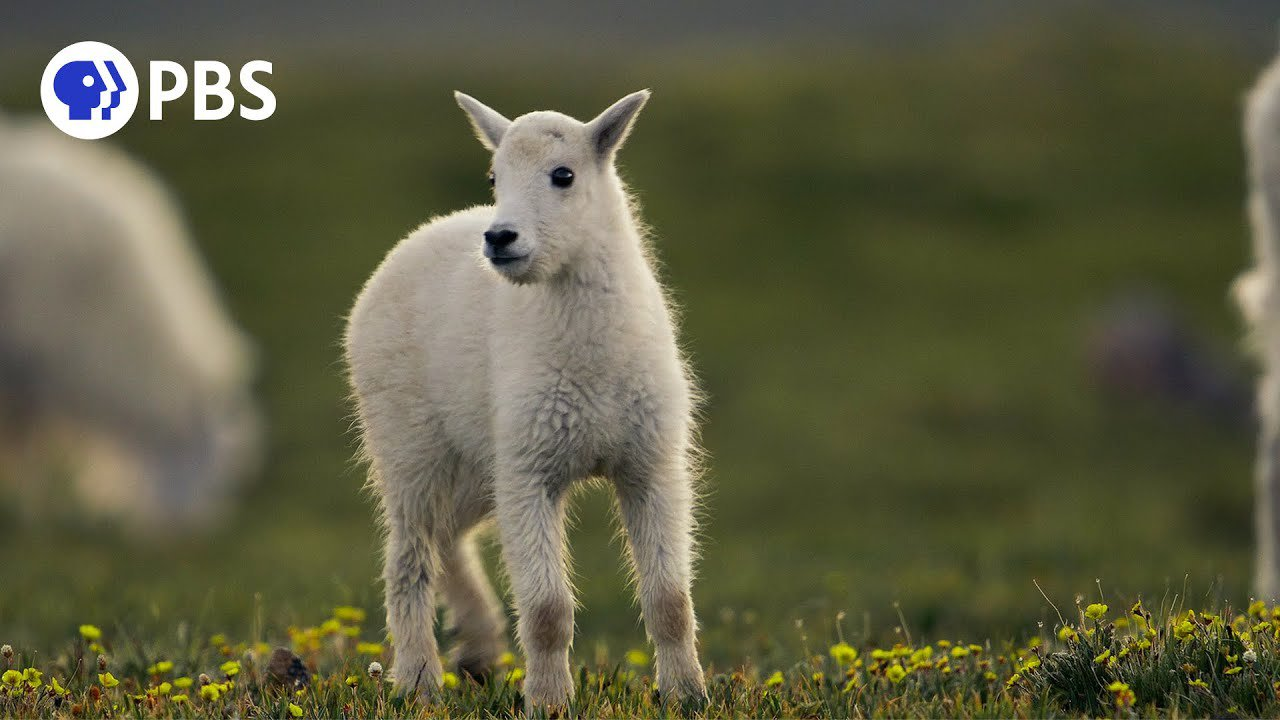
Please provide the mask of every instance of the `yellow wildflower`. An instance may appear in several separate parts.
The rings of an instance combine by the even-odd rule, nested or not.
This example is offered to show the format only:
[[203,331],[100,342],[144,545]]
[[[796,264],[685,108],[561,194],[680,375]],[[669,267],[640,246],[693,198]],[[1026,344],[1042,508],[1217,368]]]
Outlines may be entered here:
[[16,670],[11,669],[4,672],[0,677],[0,682],[7,686],[16,687],[22,682],[23,678],[22,673]]
[[507,675],[506,682],[509,684],[515,684],[524,678],[524,669],[516,667],[509,671]]
[[626,653],[626,660],[629,665],[636,667],[644,667],[648,665],[650,661],[648,654],[642,650],[638,649],[632,649]]
[[322,623],[320,627],[321,634],[330,635],[337,633],[341,629],[341,625],[339,621],[335,619],[329,619]]
[[986,671],[983,676],[987,682],[995,682],[998,678],[995,672],[990,671]]
[[1077,639],[1078,634],[1070,625],[1065,625],[1060,628],[1057,634],[1058,639],[1063,642],[1071,641]]
[[102,686],[108,688],[112,688],[119,685],[119,681],[109,671],[98,675],[99,680]]
[[224,634],[219,633],[211,636],[209,641],[210,645],[219,646],[226,645],[226,638]]
[[147,669],[148,674],[155,675],[163,675],[173,670],[174,663],[170,661],[158,661]]
[[1209,686],[1204,680],[1196,678],[1190,681],[1188,684],[1190,687],[1208,690]]
[[215,683],[211,683],[200,688],[200,694],[203,699],[213,702],[218,700],[222,695],[220,685]]
[[811,677],[812,681],[816,684],[820,684],[824,682],[825,678],[825,674],[820,671],[812,673]]
[[1226,668],[1224,671],[1224,675],[1233,675],[1237,674],[1241,672],[1243,668],[1239,666],[1234,666]]
[[904,668],[899,664],[895,664],[888,667],[885,672],[885,676],[893,683],[896,684],[902,681],[907,674]]
[[508,666],[513,665],[515,661],[515,657],[513,653],[509,651],[505,651],[499,657],[496,663],[500,666]]
[[458,675],[452,672],[445,672],[442,677],[442,684],[445,689],[451,689],[456,688],[459,684],[459,679]]
[[230,660],[223,663],[220,667],[221,672],[227,677],[235,677],[241,670],[241,666],[239,662],[234,660]]
[[363,623],[366,618],[366,614],[363,609],[351,606],[340,606],[334,608],[333,613],[334,618],[344,622],[356,624]]
[[79,634],[86,640],[95,641],[101,638],[102,632],[97,626],[90,624],[84,624],[79,626]]
[[767,687],[776,687],[782,685],[784,681],[784,677],[782,671],[776,671],[766,679],[764,685]]
[[357,652],[362,655],[379,656],[383,654],[384,650],[383,646],[378,643],[362,642],[357,645]]
[[1267,607],[1265,602],[1261,600],[1254,600],[1249,606],[1247,611],[1248,615],[1262,618],[1267,616]]
[[1090,619],[1099,620],[1106,615],[1109,608],[1106,604],[1098,603],[1092,603],[1086,607],[1085,613]]
[[963,658],[968,656],[971,652],[969,648],[965,646],[957,646],[951,649],[951,656],[955,658]]
[[1125,708],[1130,707],[1135,703],[1136,699],[1135,695],[1127,684],[1119,681],[1115,681],[1110,684],[1107,689],[1115,694],[1115,703],[1117,708]]
[[829,652],[830,656],[841,666],[850,665],[857,659],[858,655],[857,650],[847,643],[843,641],[830,647]]
[[42,672],[34,668],[30,667],[23,670],[22,677],[25,682],[30,688],[34,689],[39,687],[43,684],[42,679]]
[[1111,657],[1111,653],[1110,649],[1107,649],[1093,659],[1094,663],[1098,664],[1102,664],[1107,662]]
[[1174,627],[1174,634],[1177,639],[1181,641],[1186,641],[1195,635],[1195,625],[1189,620],[1184,620]]
[[350,675],[345,678],[345,684],[350,687],[354,688],[358,686],[359,682],[359,675]]
[[166,681],[157,686],[155,689],[157,695],[169,695],[172,689],[172,684]]
[[69,694],[69,690],[61,686],[57,678],[53,677],[50,681],[50,686],[54,693],[60,696],[64,696]]
[[293,703],[288,703],[288,711],[291,716],[295,718],[299,718],[303,716],[303,711],[301,707]]
[[178,677],[173,682],[174,686],[180,689],[184,689],[189,688],[193,684],[193,680],[189,677]]
[[171,701],[176,704],[180,704],[188,702],[189,698],[187,694],[176,694],[171,697]]
[[340,631],[344,636],[352,638],[358,638],[361,629],[357,626],[343,626]]

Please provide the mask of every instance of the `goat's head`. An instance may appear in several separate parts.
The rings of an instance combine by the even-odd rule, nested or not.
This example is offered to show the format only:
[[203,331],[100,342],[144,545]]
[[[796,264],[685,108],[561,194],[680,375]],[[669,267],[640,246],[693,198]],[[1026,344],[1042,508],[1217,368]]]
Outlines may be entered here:
[[583,123],[558,112],[537,111],[510,120],[466,94],[455,93],[456,101],[469,117],[479,140],[493,152],[490,176],[497,202],[493,224],[477,241],[482,243],[484,256],[497,272],[514,283],[534,283],[554,276],[575,259],[584,244],[620,221],[619,212],[626,200],[614,169],[614,157],[650,93],[646,89],[623,97],[590,122]]

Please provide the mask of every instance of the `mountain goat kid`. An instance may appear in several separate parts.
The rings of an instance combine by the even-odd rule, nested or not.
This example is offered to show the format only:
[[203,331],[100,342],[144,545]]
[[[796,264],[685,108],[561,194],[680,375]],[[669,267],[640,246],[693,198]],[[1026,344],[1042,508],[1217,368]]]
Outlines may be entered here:
[[462,670],[476,675],[491,667],[502,650],[503,614],[477,559],[472,530],[495,515],[505,564],[514,591],[520,643],[528,658],[525,698],[530,707],[563,705],[574,695],[568,655],[572,640],[574,604],[565,549],[566,500],[571,484],[594,476],[610,479],[616,491],[636,573],[637,589],[647,632],[656,647],[659,689],[664,697],[698,703],[705,695],[690,594],[693,541],[693,388],[677,345],[674,322],[613,159],[649,94],[645,90],[624,97],[587,124],[553,111],[531,112],[512,121],[463,93],[455,94],[482,144],[491,150],[496,205],[466,209],[421,226],[393,249],[363,289],[350,316],[345,345],[370,474],[387,529],[384,573],[387,620],[395,645],[394,678],[399,692],[431,692],[443,679],[433,628],[436,589],[442,590],[459,643],[453,655]]

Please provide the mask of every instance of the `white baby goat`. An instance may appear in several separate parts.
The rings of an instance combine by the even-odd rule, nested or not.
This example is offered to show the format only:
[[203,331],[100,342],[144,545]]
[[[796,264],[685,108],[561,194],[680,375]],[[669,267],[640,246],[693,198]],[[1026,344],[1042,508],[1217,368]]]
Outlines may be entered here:
[[556,112],[531,112],[512,121],[467,95],[455,94],[481,142],[493,152],[491,177],[497,202],[429,221],[400,242],[369,280],[351,312],[345,343],[365,450],[387,529],[384,575],[388,626],[395,646],[394,678],[400,692],[428,692],[441,684],[442,671],[433,630],[436,590],[442,590],[459,641],[454,656],[461,669],[475,675],[492,666],[502,649],[503,613],[477,559],[473,530],[494,514],[518,613],[518,636],[528,661],[524,692],[530,707],[565,704],[574,694],[569,662],[574,606],[565,548],[565,504],[571,484],[595,476],[613,481],[627,533],[643,618],[657,652],[657,684],[663,697],[697,702],[706,695],[695,645],[695,618],[690,596],[693,551],[694,390],[676,341],[674,322],[613,159],[650,93],[644,90],[624,97],[587,124]]

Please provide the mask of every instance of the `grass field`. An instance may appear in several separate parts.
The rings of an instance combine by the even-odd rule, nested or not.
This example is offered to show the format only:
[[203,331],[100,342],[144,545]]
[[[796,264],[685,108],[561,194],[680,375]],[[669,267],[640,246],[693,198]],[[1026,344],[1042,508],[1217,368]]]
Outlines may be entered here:
[[[647,86],[656,91],[621,159],[655,232],[665,276],[684,308],[685,340],[710,398],[703,438],[711,458],[698,587],[704,656],[724,683],[746,683],[724,712],[756,715],[899,714],[894,693],[909,687],[913,715],[1082,713],[1041,686],[987,694],[982,673],[958,684],[896,684],[867,673],[865,700],[849,700],[825,649],[843,636],[867,657],[873,645],[891,649],[899,626],[922,643],[960,637],[1008,659],[1059,621],[1031,580],[1056,600],[1106,591],[1115,613],[1135,598],[1178,597],[1190,607],[1247,606],[1251,550],[1251,436],[1178,406],[1110,400],[1089,385],[1082,343],[1088,319],[1116,291],[1147,285],[1175,297],[1192,328],[1230,355],[1240,334],[1225,288],[1246,262],[1239,100],[1262,61],[1211,39],[1153,36],[1138,29],[1073,18],[1052,27],[1021,28],[962,43],[901,52],[778,48],[762,54],[729,50],[584,65],[553,57],[517,72],[430,58],[405,65],[275,57],[276,115],[266,122],[196,123],[177,105],[162,124],[136,117],[116,138],[172,182],[231,309],[262,350],[261,393],[270,418],[269,462],[228,524],[210,537],[134,542],[72,508],[34,524],[1,506],[0,637],[51,676],[84,645],[68,646],[80,624],[97,624],[111,643],[113,673],[146,682],[145,667],[164,657],[182,663],[177,673],[216,672],[214,633],[247,643],[288,644],[287,626],[308,627],[340,603],[378,613],[378,542],[353,455],[338,342],[343,316],[360,284],[397,239],[429,216],[488,199],[487,159],[449,95],[456,86],[510,114],[545,106],[588,117],[625,92]],[[623,651],[644,646],[604,492],[578,496],[573,546],[580,601],[576,655],[594,671],[624,664]],[[305,712],[341,708],[347,673],[361,677],[353,701],[368,714],[381,701],[360,660],[326,646],[318,661],[327,680]],[[42,57],[0,67],[0,106],[33,111]],[[641,666],[618,706],[590,705],[587,714],[650,713]],[[450,713],[509,708],[510,698],[489,688]],[[1225,713],[1231,702],[1178,705],[1184,714]],[[1015,660],[1007,660],[992,687],[1003,690]],[[782,687],[760,685],[775,670],[785,671]],[[369,620],[364,637],[377,639],[381,623]],[[262,712],[288,712],[281,699]],[[1240,707],[1273,714],[1273,704]]]
[[[1255,601],[1241,614],[1186,611],[1178,598],[1151,609],[1141,602],[1113,610],[1105,603],[1080,603],[1047,630],[1043,627],[1021,644],[940,640],[916,643],[901,625],[898,642],[880,648],[839,640],[827,647],[812,647],[802,623],[794,627],[804,653],[783,667],[745,663],[729,669],[710,668],[707,699],[691,705],[665,701],[655,692],[651,657],[642,648],[612,655],[604,646],[576,669],[575,697],[566,708],[529,708],[530,715],[569,717],[978,717],[1114,716],[1119,717],[1269,717],[1280,711],[1280,608]],[[179,630],[179,646],[135,637],[111,638],[95,625],[81,625],[78,636],[52,663],[36,664],[6,644],[0,651],[0,710],[11,716],[212,717],[508,717],[522,713],[524,668],[508,653],[482,682],[447,671],[441,691],[416,700],[395,695],[383,667],[386,645],[361,640],[364,610],[344,605],[317,626],[288,628],[292,650],[215,635],[203,639]]]

